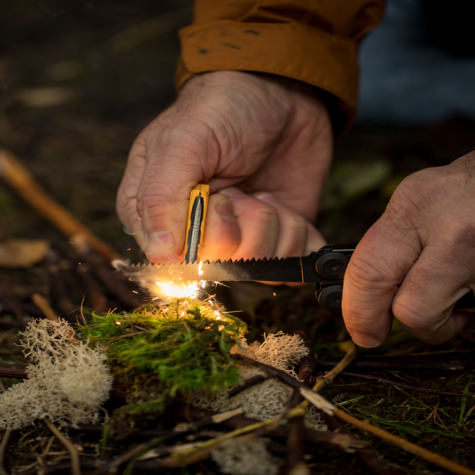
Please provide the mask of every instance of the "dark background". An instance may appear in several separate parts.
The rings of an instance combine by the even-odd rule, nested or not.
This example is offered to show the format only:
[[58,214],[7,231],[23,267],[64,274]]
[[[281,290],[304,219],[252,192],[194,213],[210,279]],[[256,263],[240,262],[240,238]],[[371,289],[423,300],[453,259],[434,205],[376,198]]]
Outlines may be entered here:
[[[26,165],[48,191],[95,232],[119,251],[142,258],[131,238],[123,233],[114,211],[115,194],[123,172],[129,147],[139,131],[175,98],[174,73],[179,52],[176,30],[190,22],[192,10],[189,0],[131,1],[94,0],[78,2],[39,1],[0,1],[0,146],[12,150]],[[317,224],[329,241],[344,243],[355,242],[383,210],[391,193],[403,177],[416,169],[447,163],[475,145],[475,126],[471,119],[459,115],[424,124],[391,124],[389,118],[374,119],[357,125],[345,136],[337,140],[334,168],[326,190]],[[37,237],[55,240],[62,239],[57,231],[29,208],[0,181],[0,239],[11,237]]]

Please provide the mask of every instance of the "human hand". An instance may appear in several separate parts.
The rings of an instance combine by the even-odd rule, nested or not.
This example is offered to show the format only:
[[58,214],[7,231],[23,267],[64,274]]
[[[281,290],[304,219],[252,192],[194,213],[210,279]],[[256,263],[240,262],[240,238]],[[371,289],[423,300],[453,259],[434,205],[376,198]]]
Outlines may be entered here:
[[131,231],[149,259],[153,261],[178,260],[183,248],[189,195],[191,188],[198,183],[209,183],[211,193],[204,242],[199,250],[201,259],[243,258],[302,255],[319,248],[325,242],[310,222],[315,216],[322,187],[330,162],[332,149],[332,129],[325,106],[310,90],[289,81],[233,71],[220,71],[196,76],[185,85],[176,102],[144,129],[133,144],[124,176],[118,192],[117,211],[122,222]]
[[397,319],[417,338],[435,344],[448,340],[462,328],[471,316],[468,312],[453,311],[454,303],[470,290],[475,291],[475,152],[471,152],[447,166],[426,169],[410,175],[398,186],[382,216],[366,233],[355,250],[347,268],[344,279],[342,310],[347,328],[356,344],[366,347],[375,347],[384,342],[390,330],[393,316]]

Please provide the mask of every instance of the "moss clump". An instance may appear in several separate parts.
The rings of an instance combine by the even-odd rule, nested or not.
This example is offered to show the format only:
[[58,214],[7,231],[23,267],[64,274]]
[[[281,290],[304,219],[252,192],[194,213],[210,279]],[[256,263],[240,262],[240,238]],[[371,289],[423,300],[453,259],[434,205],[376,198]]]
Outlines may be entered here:
[[[92,344],[99,343],[106,345],[108,357],[114,373],[129,384],[142,385],[144,374],[158,380],[160,387],[160,396],[154,400],[150,409],[157,410],[167,398],[180,394],[187,396],[194,391],[208,391],[213,393],[233,385],[238,379],[238,370],[234,364],[229,352],[230,348],[241,340],[247,329],[245,323],[236,317],[224,314],[210,303],[194,299],[172,301],[166,305],[144,307],[132,313],[111,313],[103,316],[95,315],[83,331]],[[141,409],[148,410],[146,402]]]

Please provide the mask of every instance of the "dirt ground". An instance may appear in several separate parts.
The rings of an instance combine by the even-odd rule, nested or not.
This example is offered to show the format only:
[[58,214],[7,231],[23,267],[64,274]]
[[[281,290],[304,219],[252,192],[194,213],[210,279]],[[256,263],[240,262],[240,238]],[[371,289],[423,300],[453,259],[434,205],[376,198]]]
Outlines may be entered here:
[[[176,30],[190,21],[192,4],[189,0],[133,1],[94,0],[78,2],[21,0],[0,2],[0,147],[14,152],[50,194],[121,254],[142,257],[130,236],[124,233],[114,211],[115,194],[123,172],[128,151],[137,132],[174,99],[173,77],[179,51]],[[356,242],[372,222],[380,215],[397,183],[406,175],[421,168],[447,163],[475,145],[475,123],[463,117],[455,117],[446,122],[417,127],[393,127],[381,124],[358,126],[337,142],[334,169],[324,196],[318,226],[330,242],[347,243]],[[473,400],[415,393],[379,383],[341,377],[327,389],[326,396],[346,401],[345,409],[468,466],[475,466],[472,447],[475,439]],[[474,392],[473,374],[474,330],[473,326],[452,342],[433,349],[402,337],[368,357],[378,361],[404,356],[412,363],[420,361],[427,363],[423,371],[394,366],[380,375],[417,386],[457,392]],[[345,338],[342,326],[315,310],[311,298],[306,291],[283,291],[278,303],[256,302],[249,312],[249,303],[256,295],[246,288],[232,297],[234,305],[243,304],[253,335],[276,329],[310,331],[316,352],[325,360],[339,359],[332,343]],[[0,180],[0,240],[11,238],[41,238],[56,244],[64,241],[64,236],[31,209]],[[0,269],[0,294],[13,296],[23,301],[46,285],[40,267],[26,271]],[[351,455],[316,449],[321,455],[321,464],[314,466],[315,473],[367,473],[365,467]],[[405,473],[446,473],[375,440],[376,448]],[[5,363],[14,362],[8,354],[7,339],[3,339],[0,360]],[[462,366],[456,372],[439,369],[448,359]]]

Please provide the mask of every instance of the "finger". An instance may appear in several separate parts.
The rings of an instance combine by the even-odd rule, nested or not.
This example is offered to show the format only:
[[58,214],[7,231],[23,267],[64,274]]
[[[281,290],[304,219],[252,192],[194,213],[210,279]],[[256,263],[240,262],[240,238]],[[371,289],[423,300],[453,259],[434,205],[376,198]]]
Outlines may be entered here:
[[139,187],[139,193],[137,199],[137,215],[142,218],[142,225],[145,238],[144,250],[148,258],[152,261],[164,261],[178,259],[183,249],[190,189],[204,178],[201,164],[206,151],[201,147],[201,142],[193,143],[184,134],[180,141],[176,135],[161,134],[153,145],[153,149],[148,151],[147,162]]
[[232,201],[228,196],[222,193],[218,193],[210,196],[209,200],[204,239],[200,249],[200,259],[203,260],[207,259],[211,261],[222,259],[229,259],[236,251],[240,244],[241,236],[238,219],[236,215]]
[[275,252],[279,233],[279,221],[277,212],[274,207],[257,199],[252,196],[248,195],[236,188],[227,188],[219,192],[229,197],[233,204],[235,215],[239,223],[240,235],[240,240],[239,245],[231,257],[234,259],[267,258],[275,256]]
[[274,254],[279,257],[302,256],[319,249],[326,243],[320,233],[316,230],[312,224],[303,217],[282,204],[270,193],[258,193],[253,196],[260,200],[270,204],[276,209],[279,220],[279,234],[277,246]]
[[[145,168],[146,160],[146,146],[142,136],[140,135],[132,145],[124,175],[118,190],[116,202],[116,210],[120,220],[123,224],[134,236],[140,246],[143,244],[143,236],[142,228],[137,215],[137,196],[140,182]],[[139,239],[136,238],[139,234]]]
[[344,278],[342,305],[342,311],[346,327],[355,343],[364,347],[376,347],[384,342],[390,330],[392,321],[391,307],[393,298],[397,291],[398,286],[417,258],[422,249],[417,234],[410,226],[404,227],[402,221],[394,220],[391,213],[385,213],[367,232],[357,246],[349,262]]
[[461,312],[453,313],[453,308],[457,300],[470,291],[470,284],[471,272],[469,268],[470,259],[465,249],[454,247],[443,242],[439,245],[429,245],[425,247],[420,256],[408,272],[394,298],[392,308],[394,316],[404,325],[413,336],[424,341],[435,344],[441,343],[451,338],[466,324],[468,314]]

